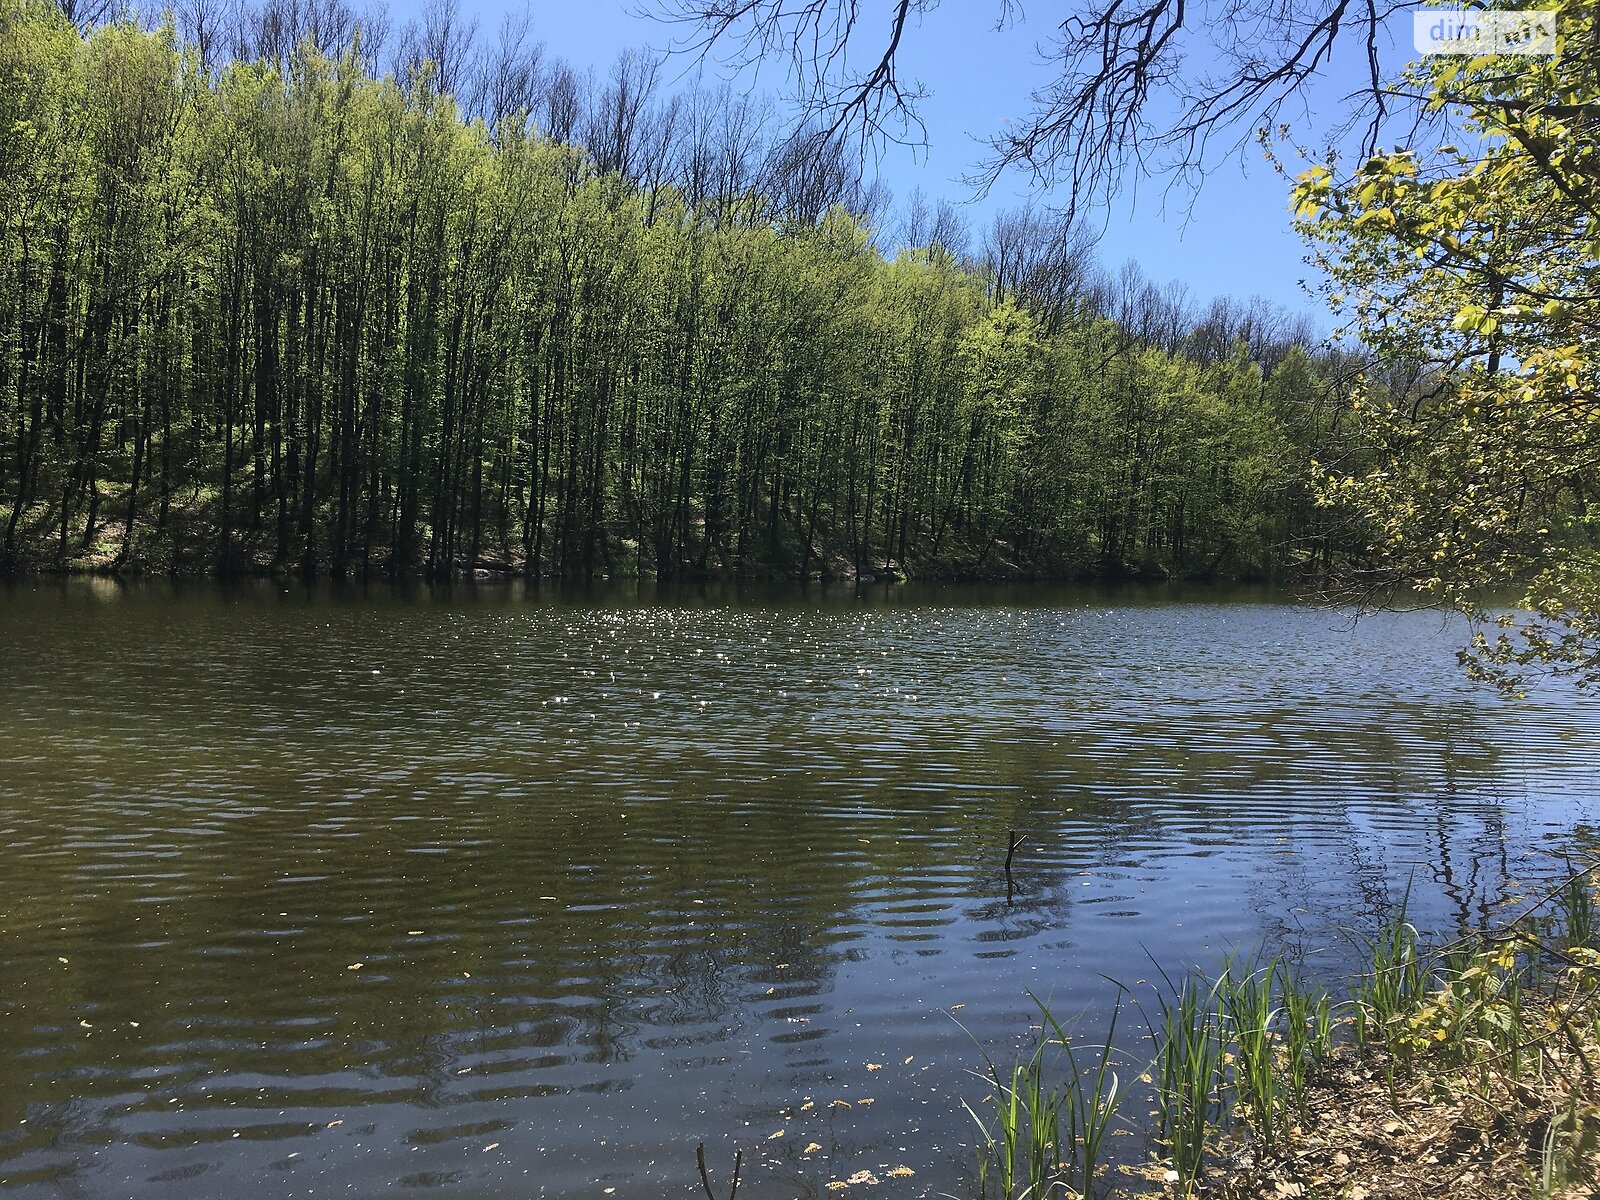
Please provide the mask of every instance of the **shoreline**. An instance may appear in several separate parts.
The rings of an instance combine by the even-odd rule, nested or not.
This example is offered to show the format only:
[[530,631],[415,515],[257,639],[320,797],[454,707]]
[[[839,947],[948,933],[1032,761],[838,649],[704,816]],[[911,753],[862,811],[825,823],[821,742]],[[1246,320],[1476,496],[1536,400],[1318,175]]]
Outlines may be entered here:
[[[1170,1154],[1135,1173],[1159,1185],[1155,1195],[1245,1200],[1301,1197],[1322,1200],[1412,1200],[1427,1196],[1571,1200],[1595,1196],[1600,1182],[1600,930],[1596,924],[1600,862],[1592,863],[1499,928],[1467,933],[1437,948],[1423,947],[1401,909],[1368,945],[1372,968],[1351,981],[1347,998],[1308,1018],[1324,1027],[1307,1039],[1291,1025],[1299,981],[1265,979],[1265,992],[1279,1003],[1247,1007],[1261,970],[1229,983],[1229,966],[1212,985],[1214,1021],[1206,1022],[1213,1059],[1203,1081],[1179,1066],[1157,1071],[1158,1106],[1179,1108],[1200,1082],[1217,1109],[1178,1111],[1167,1120],[1168,1151],[1191,1151],[1188,1164]],[[1246,1010],[1265,1015],[1266,1039],[1254,1041],[1239,1019]],[[1264,1051],[1269,1065],[1257,1073],[1250,1060]],[[1169,1022],[1164,1045],[1176,1045]]]

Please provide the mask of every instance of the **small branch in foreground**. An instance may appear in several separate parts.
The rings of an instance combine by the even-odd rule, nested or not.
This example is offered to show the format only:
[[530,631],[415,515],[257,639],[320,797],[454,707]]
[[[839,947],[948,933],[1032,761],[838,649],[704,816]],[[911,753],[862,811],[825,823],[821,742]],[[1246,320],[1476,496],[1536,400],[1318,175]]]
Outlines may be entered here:
[[[700,1178],[708,1200],[718,1200],[712,1188],[706,1163],[704,1142],[697,1145],[697,1162]],[[739,1183],[742,1164],[742,1150],[736,1150],[735,1161],[730,1189],[727,1200],[734,1200]]]

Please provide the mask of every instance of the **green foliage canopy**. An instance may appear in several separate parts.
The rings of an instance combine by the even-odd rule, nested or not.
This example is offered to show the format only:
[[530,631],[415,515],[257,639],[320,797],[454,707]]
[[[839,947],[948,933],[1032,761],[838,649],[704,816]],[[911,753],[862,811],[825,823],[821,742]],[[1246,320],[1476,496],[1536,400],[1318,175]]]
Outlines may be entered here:
[[1380,361],[1425,363],[1429,369],[1417,385],[1400,393],[1372,382],[1357,402],[1363,435],[1349,457],[1322,470],[1320,502],[1355,517],[1377,555],[1362,582],[1386,597],[1416,589],[1487,620],[1496,593],[1519,588],[1522,603],[1462,654],[1469,671],[1514,689],[1526,668],[1544,668],[1592,683],[1600,679],[1600,561],[1593,504],[1600,493],[1600,55],[1595,4],[1583,0],[1556,2],[1560,52],[1552,56],[1431,56],[1409,68],[1395,86],[1453,119],[1462,144],[1378,154],[1341,179],[1336,161],[1314,165],[1294,186],[1299,222],[1332,279],[1332,299]]
[[1222,322],[1203,353],[1180,312],[1133,275],[1119,297],[1076,257],[1033,255],[1014,222],[1002,268],[931,239],[890,253],[822,147],[755,154],[734,134],[749,114],[727,95],[683,125],[636,110],[619,88],[589,96],[586,128],[608,148],[555,138],[529,110],[470,117],[425,61],[401,77],[376,72],[357,35],[326,53],[313,44],[216,63],[168,29],[112,24],[84,32],[37,0],[0,0],[0,563],[8,567],[445,574],[486,564],[538,574],[775,575],[893,571],[924,575],[1266,575],[1318,553],[1318,521],[1296,472],[1329,423],[1314,414],[1327,386],[1308,357],[1286,359],[1295,386],[1264,369],[1285,347],[1261,336],[1229,358],[1233,328]]

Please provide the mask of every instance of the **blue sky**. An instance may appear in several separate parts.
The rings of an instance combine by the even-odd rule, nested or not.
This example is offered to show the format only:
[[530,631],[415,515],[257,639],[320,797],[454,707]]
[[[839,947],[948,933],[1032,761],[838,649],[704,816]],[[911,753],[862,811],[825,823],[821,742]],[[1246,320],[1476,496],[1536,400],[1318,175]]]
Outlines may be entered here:
[[[1088,221],[1099,235],[1101,264],[1113,269],[1134,258],[1155,281],[1182,281],[1201,305],[1215,295],[1259,296],[1321,318],[1321,303],[1301,290],[1298,280],[1315,278],[1300,240],[1290,229],[1286,189],[1252,141],[1237,154],[1219,154],[1198,191],[1165,192],[1165,180],[1147,178]],[[1029,89],[1050,76],[1034,50],[1067,5],[1034,3],[1031,16],[1000,32],[993,29],[1000,0],[945,0],[906,35],[900,73],[921,82],[931,93],[920,105],[929,147],[918,153],[891,146],[876,167],[898,201],[919,186],[929,197],[970,202],[972,193],[960,180],[983,152],[976,138],[1026,110]],[[643,15],[651,0],[580,0],[576,4],[528,0],[536,38],[580,70],[590,66],[602,73],[624,48],[664,49],[685,31]],[[1315,144],[1339,111],[1339,99],[1358,85],[1366,63],[1352,44],[1313,91],[1303,111],[1284,114],[1309,144]],[[997,209],[1020,205],[1030,194],[1019,180],[1004,182],[967,210],[974,230],[983,227]],[[492,34],[505,11],[523,9],[522,0],[491,0],[465,7],[477,16],[482,34]],[[738,85],[779,96],[784,84],[783,64],[774,64],[755,76],[739,75]],[[669,59],[664,76],[670,81],[704,71],[711,78],[727,76],[713,61],[699,66],[689,57]],[[1407,50],[1411,29],[1409,13],[1396,14],[1393,36]],[[392,13],[403,20],[420,0],[401,0]],[[883,20],[883,8],[868,3],[866,20]],[[863,25],[863,44],[879,44],[871,25]],[[1404,61],[1397,51],[1389,66]]]

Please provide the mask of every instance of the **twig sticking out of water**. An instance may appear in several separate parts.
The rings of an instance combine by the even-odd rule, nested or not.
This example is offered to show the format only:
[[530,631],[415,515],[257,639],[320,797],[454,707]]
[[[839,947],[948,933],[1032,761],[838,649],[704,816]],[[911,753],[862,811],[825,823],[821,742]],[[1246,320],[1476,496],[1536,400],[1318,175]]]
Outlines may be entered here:
[[[709,1200],[718,1200],[712,1188],[706,1163],[704,1142],[697,1145],[697,1163],[702,1184]],[[736,1150],[735,1161],[730,1189],[727,1200],[733,1200],[738,1188],[742,1163],[742,1150]]]
[[1007,901],[1008,905],[1013,902],[1015,890],[1015,883],[1012,868],[1015,853],[1027,840],[1026,836],[1019,836],[1015,829],[1008,832],[1008,851],[1005,859],[1004,868],[1007,884]]

